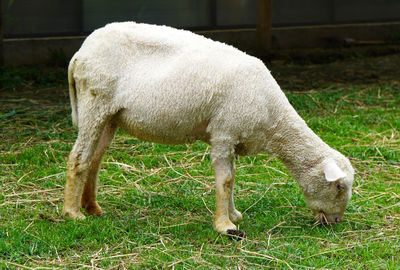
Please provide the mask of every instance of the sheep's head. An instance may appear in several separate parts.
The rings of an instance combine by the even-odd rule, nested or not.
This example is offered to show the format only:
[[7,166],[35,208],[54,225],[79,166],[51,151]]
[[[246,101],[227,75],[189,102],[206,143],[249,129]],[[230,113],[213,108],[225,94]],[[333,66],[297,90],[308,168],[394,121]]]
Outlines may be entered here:
[[318,222],[325,224],[331,224],[338,223],[342,218],[347,205],[351,197],[351,193],[354,176],[354,171],[348,159],[341,155],[338,155],[337,158],[329,158],[312,168],[300,174],[299,183],[302,189],[306,203],[312,210]]

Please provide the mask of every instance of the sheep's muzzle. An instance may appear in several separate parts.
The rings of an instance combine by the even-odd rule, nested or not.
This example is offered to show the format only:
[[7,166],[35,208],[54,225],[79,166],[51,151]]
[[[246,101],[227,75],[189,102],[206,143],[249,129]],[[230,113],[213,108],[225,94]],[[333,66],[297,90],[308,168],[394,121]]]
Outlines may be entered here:
[[338,214],[330,215],[326,215],[322,210],[315,215],[316,223],[324,225],[332,225],[340,222],[342,218],[342,215]]

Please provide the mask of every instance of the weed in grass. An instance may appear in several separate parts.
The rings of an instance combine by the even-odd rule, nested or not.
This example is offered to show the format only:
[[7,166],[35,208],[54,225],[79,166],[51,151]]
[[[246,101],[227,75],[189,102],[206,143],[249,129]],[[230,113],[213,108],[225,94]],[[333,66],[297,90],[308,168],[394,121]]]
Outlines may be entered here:
[[400,83],[395,69],[387,71],[393,60],[400,59],[399,55],[358,60],[384,69],[375,82],[360,79],[361,69],[352,77],[332,76],[339,68],[354,69],[355,64],[348,60],[322,65],[275,67],[272,73],[287,71],[289,79],[282,75],[277,78],[287,86],[289,99],[313,130],[332,146],[350,157],[357,171],[351,200],[342,222],[335,226],[316,226],[312,215],[306,206],[299,188],[281,162],[265,154],[254,157],[241,157],[237,159],[236,205],[244,214],[244,221],[238,226],[247,233],[243,241],[233,241],[214,232],[212,228],[212,215],[215,203],[214,183],[207,145],[199,142],[191,145],[168,146],[142,142],[118,131],[100,172],[99,201],[106,213],[101,218],[91,217],[84,221],[65,220],[61,214],[66,159],[75,139],[76,131],[70,124],[70,114],[66,87],[37,86],[28,75],[19,75],[23,83],[16,80],[9,82],[13,86],[0,91],[0,268],[136,268],[190,268],[213,269],[223,268],[344,269],[397,269],[399,264],[400,240],[400,119]]

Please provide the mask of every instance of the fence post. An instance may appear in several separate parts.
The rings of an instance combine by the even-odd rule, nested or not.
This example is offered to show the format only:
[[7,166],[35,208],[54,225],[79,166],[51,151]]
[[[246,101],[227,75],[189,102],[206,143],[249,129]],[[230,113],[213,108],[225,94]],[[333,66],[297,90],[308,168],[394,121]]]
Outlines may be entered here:
[[271,47],[271,35],[272,13],[272,0],[258,0],[257,13],[257,39],[258,45],[261,50],[269,50]]
[[0,66],[1,68],[4,64],[3,47],[3,5],[2,0],[0,0]]

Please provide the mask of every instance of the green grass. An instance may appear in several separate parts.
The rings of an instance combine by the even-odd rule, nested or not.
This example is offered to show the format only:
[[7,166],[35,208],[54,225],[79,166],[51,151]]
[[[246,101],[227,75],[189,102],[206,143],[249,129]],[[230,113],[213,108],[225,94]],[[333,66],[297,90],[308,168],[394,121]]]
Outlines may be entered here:
[[[215,193],[208,145],[198,142],[191,145],[170,146],[141,142],[120,131],[115,138],[100,172],[99,202],[107,214],[101,217],[90,217],[83,221],[66,220],[61,216],[66,160],[76,137],[76,129],[72,127],[66,85],[57,86],[61,80],[51,78],[45,87],[39,82],[28,85],[12,83],[0,92],[0,268],[79,268],[110,269],[136,268],[263,269],[267,268],[300,269],[399,269],[400,237],[400,76],[387,77],[384,73],[377,80],[363,83],[358,76],[355,84],[349,79],[337,82],[334,73],[331,79],[317,77],[311,86],[307,82],[316,70],[336,70],[336,65],[348,66],[349,62],[337,62],[329,65],[287,66],[288,74],[301,68],[303,78],[292,81],[285,79],[285,66],[272,66],[273,73],[279,71],[278,80],[286,86],[288,98],[314,131],[329,144],[350,158],[356,170],[353,196],[342,222],[335,226],[316,226],[310,210],[306,206],[300,190],[281,162],[265,154],[249,157],[241,157],[237,160],[236,207],[244,213],[244,221],[238,226],[247,233],[244,241],[233,241],[216,233],[211,226],[215,205]],[[362,59],[361,62],[378,63],[400,58],[396,56]]]

